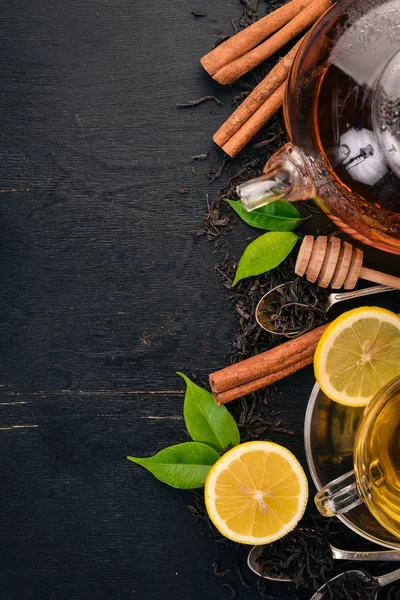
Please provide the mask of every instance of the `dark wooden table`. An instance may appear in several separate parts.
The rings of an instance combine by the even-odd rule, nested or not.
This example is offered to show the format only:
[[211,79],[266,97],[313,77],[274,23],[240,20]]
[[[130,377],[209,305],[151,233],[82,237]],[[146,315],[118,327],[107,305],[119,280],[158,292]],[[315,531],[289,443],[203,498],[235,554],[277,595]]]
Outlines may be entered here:
[[[167,487],[124,458],[128,454],[145,456],[185,439],[182,415],[183,381],[174,374],[179,369],[204,381],[209,373],[222,365],[236,323],[214,271],[214,246],[199,236],[209,183],[204,173],[221,157],[211,143],[212,134],[231,110],[232,90],[217,88],[199,66],[198,59],[241,13],[240,2],[200,0],[112,0],[4,0],[0,24],[1,140],[0,224],[1,381],[0,394],[1,494],[0,595],[2,600],[127,599],[229,598],[229,592],[211,572],[212,560],[224,554],[209,538],[204,524],[194,523],[187,507],[192,494]],[[284,441],[303,461],[302,424],[307,399],[313,383],[310,368],[280,384],[279,408],[296,435]],[[224,105],[209,103],[182,112],[174,104],[216,92]],[[210,161],[197,164],[197,175],[191,173],[191,156],[210,151]],[[235,230],[238,257],[247,243],[241,228]],[[243,600],[257,597],[254,587],[240,592]],[[206,11],[207,18],[195,18],[190,10]]]

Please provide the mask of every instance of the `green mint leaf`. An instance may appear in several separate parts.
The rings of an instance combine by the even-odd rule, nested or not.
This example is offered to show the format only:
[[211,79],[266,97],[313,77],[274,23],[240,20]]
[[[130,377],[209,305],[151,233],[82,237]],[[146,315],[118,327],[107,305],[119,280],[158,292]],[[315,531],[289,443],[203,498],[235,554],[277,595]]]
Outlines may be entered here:
[[218,406],[215,401],[211,393],[193,383],[184,373],[177,372],[186,382],[186,391],[184,403],[184,417],[186,426],[191,438],[195,441],[205,443],[218,451],[222,450],[228,446],[234,446],[240,443],[240,435],[236,422],[225,406]]
[[291,232],[267,232],[256,239],[247,246],[239,262],[236,272],[235,278],[232,284],[233,288],[240,280],[250,276],[260,275],[278,266],[284,260],[294,247],[298,239],[297,235]]
[[300,225],[304,221],[310,217],[303,218],[293,204],[285,200],[280,200],[274,201],[264,206],[249,212],[244,208],[242,200],[233,201],[227,198],[223,198],[235,211],[242,220],[248,224],[259,229],[284,232],[291,231]]
[[192,489],[204,486],[207,475],[211,467],[220,457],[218,453],[212,448],[204,444],[196,442],[187,442],[167,447],[151,457],[146,458],[126,457],[131,461],[144,467],[158,479],[163,482],[175,488],[184,489]]

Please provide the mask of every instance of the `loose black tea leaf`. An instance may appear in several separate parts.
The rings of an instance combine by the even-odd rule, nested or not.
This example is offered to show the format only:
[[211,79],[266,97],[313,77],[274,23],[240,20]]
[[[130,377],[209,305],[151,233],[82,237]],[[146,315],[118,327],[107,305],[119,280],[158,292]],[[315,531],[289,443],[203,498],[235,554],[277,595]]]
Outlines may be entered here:
[[391,587],[388,592],[387,599],[388,600],[400,600],[400,589],[397,584],[397,586]]
[[215,239],[223,235],[227,235],[231,229],[231,215],[229,215],[227,209],[222,206],[220,201],[209,202],[208,193],[207,195],[207,212],[204,218],[204,229],[199,234],[205,233],[209,240]]
[[249,95],[250,91],[243,91],[234,97],[232,104],[236,107]]
[[217,104],[221,105],[222,103],[218,98],[212,95],[208,95],[198,99],[186,102],[187,103],[180,103],[176,104],[176,107],[181,108],[183,108],[195,106],[200,104],[209,100],[214,100]]
[[239,21],[241,28],[247,27],[252,24],[258,20],[257,7],[258,9],[259,0],[253,0],[253,4],[248,0],[241,0],[244,7],[243,13]]
[[349,571],[348,573],[344,573],[342,576],[327,583],[322,593],[318,595],[318,600],[374,600],[379,586],[377,582],[372,576],[365,572],[362,574],[358,574],[355,572]]
[[254,149],[263,148],[270,145],[273,142],[278,138],[280,134],[278,133],[274,134],[272,134],[271,137],[268,138],[260,142],[259,142],[253,146]]
[[238,561],[236,561],[234,567],[235,572],[237,575],[242,586],[246,588],[248,588],[250,587],[246,580],[243,577],[241,569]]
[[322,528],[315,522],[310,526],[300,525],[296,529],[277,541],[265,546],[261,554],[256,561],[260,568],[263,576],[288,579],[292,580],[296,587],[302,586],[317,589],[321,583],[332,569],[334,562],[327,537],[327,527]]
[[215,48],[231,37],[231,35],[227,34],[222,36],[218,38],[217,38],[212,47]]
[[228,574],[232,572],[232,568],[223,569],[223,570],[219,568],[219,564],[217,560],[214,560],[213,565],[212,564],[214,574],[219,578],[224,577]]
[[275,600],[274,597],[269,594],[267,590],[268,590],[268,586],[269,582],[265,579],[259,578],[257,582],[257,590],[262,600]]
[[230,157],[225,157],[214,173],[207,173],[207,177],[210,179],[210,183],[212,183],[221,176],[224,171],[230,160]]
[[209,155],[208,151],[205,153],[204,153],[197,155],[192,156],[192,160],[195,161],[203,161],[207,159]]
[[246,79],[239,79],[237,82],[238,84],[241,88],[250,92],[254,89],[255,85],[247,82]]
[[236,589],[233,584],[229,582],[226,582],[222,584],[223,586],[228,588],[229,589],[231,593],[230,598],[230,600],[236,600],[237,596],[237,592]]

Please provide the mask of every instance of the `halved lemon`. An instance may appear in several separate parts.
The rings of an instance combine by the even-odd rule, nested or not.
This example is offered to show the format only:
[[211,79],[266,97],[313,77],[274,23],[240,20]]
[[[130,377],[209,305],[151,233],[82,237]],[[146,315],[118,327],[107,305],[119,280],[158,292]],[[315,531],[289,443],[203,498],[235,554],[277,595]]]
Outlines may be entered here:
[[314,359],[314,367],[316,379],[323,392],[334,401],[349,406],[365,406],[379,390],[393,378],[400,375],[400,317],[391,311],[377,307],[361,307],[345,313],[331,323],[325,331],[317,346]]
[[299,462],[289,450],[272,442],[257,441],[244,443],[235,447],[222,456],[212,468],[208,474],[205,486],[205,501],[209,517],[218,530],[227,538],[240,543],[258,545],[269,543],[282,537],[294,528],[303,515],[308,497],[308,485],[306,476]]

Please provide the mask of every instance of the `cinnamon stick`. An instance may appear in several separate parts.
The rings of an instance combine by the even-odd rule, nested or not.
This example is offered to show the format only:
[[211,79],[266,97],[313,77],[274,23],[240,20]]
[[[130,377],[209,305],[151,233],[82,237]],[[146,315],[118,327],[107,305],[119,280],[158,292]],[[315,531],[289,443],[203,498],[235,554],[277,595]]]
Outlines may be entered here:
[[257,47],[218,70],[212,77],[221,84],[230,84],[234,82],[243,75],[251,70],[270,57],[308,27],[316,22],[319,17],[323,15],[332,4],[332,0],[315,0],[286,25],[271,37]]
[[217,403],[224,403],[277,381],[311,363],[318,341],[329,324],[325,324],[299,337],[267,351],[211,374],[209,378],[212,392]]
[[249,95],[228,119],[224,123],[216,133],[213,138],[214,142],[222,148],[228,141],[262,105],[271,95],[286,79],[289,72],[298,49],[304,38],[302,38],[290,51],[287,55],[280,60],[277,64],[259,84],[254,89]]
[[282,106],[283,104],[286,85],[286,80],[256,111],[246,122],[227,142],[223,147],[224,152],[234,158]]
[[231,389],[218,393],[214,393],[215,400],[219,405],[224,404],[244,396],[250,393],[274,383],[313,363],[313,359],[317,343],[302,354],[300,360],[293,359],[290,364],[286,364],[279,370]]
[[202,57],[200,62],[209,74],[213,75],[224,66],[242,56],[255,47],[261,42],[284,26],[309,5],[314,0],[293,0],[279,8],[230,38]]

